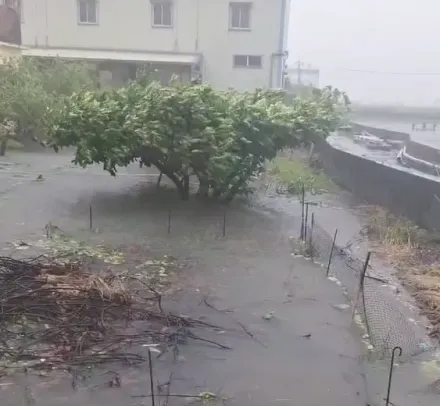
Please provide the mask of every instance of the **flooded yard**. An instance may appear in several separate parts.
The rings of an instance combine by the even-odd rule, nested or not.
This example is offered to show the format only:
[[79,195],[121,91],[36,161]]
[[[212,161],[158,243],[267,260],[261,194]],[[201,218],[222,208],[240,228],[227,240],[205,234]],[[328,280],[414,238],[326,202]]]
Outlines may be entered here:
[[[119,249],[127,253],[126,267],[130,268],[135,262],[168,255],[186,264],[179,272],[174,292],[164,297],[163,306],[168,311],[208,321],[223,328],[196,332],[206,339],[228,348],[195,340],[180,344],[178,354],[171,352],[153,358],[154,384],[157,396],[156,405],[219,404],[247,406],[292,405],[313,406],[321,404],[343,406],[380,404],[386,388],[387,362],[372,369],[366,364],[365,349],[358,328],[352,324],[347,300],[339,286],[326,279],[321,268],[303,258],[292,258],[290,237],[298,235],[301,207],[292,199],[284,209],[276,198],[256,197],[247,202],[234,202],[229,208],[193,197],[188,203],[180,201],[174,188],[155,189],[158,174],[132,165],[113,179],[99,167],[84,169],[71,167],[69,155],[10,155],[0,163],[0,240],[4,255],[16,255],[17,240],[32,244],[45,239],[45,226],[50,223],[75,240]],[[130,406],[151,405],[148,363],[134,366],[123,362],[97,367],[80,367],[43,373],[32,371],[8,374],[0,380],[0,391],[4,405],[83,405]],[[398,406],[430,403],[435,397],[414,397],[409,404],[402,400],[409,379],[417,380],[418,367],[395,381],[394,397]],[[145,356],[147,349],[139,344],[134,349]],[[109,385],[116,375],[121,385]],[[424,403],[413,403],[420,398]]]

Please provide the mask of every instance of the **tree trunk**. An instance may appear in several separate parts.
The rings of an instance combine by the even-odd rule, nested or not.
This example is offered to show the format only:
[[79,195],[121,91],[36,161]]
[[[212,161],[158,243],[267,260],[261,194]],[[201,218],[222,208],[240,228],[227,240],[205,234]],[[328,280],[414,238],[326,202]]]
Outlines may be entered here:
[[189,176],[185,176],[182,181],[179,178],[175,173],[170,170],[167,170],[164,166],[157,162],[153,163],[152,164],[158,168],[161,174],[167,176],[175,185],[183,201],[184,200],[188,200],[189,196]]
[[257,162],[253,162],[251,168],[238,179],[230,188],[225,198],[226,202],[229,202],[233,200],[235,196],[239,193],[241,188],[245,185],[255,171],[258,164]]
[[5,156],[5,152],[6,153],[8,139],[6,138],[2,138],[0,142],[0,156]]
[[232,201],[237,194],[245,183],[246,183],[247,179],[246,177],[243,177],[235,183],[229,190],[225,198],[225,201],[229,203],[231,201]]
[[199,188],[197,194],[197,195],[205,197],[208,197],[209,195],[209,182],[207,178],[203,177],[199,177]]
[[161,181],[163,173],[164,172],[160,172],[159,176],[157,181],[156,188],[159,188],[160,186]]
[[182,187],[183,187],[181,195],[183,200],[188,200],[189,198],[189,175],[185,175],[183,178],[182,183]]
[[237,164],[225,181],[221,184],[215,187],[214,190],[213,197],[218,198],[220,198],[229,188],[231,183],[237,175],[239,172],[240,167]]
[[176,186],[180,195],[182,199],[183,200],[187,200],[189,197],[189,188],[185,188],[185,183],[181,181],[177,175],[172,172],[170,172],[162,171]]

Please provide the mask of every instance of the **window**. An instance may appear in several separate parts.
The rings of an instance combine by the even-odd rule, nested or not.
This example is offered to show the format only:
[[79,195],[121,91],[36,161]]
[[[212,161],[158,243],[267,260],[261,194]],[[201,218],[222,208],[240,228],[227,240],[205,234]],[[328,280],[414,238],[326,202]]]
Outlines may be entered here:
[[234,55],[233,60],[233,64],[235,68],[262,68],[262,56],[248,55]]
[[78,0],[78,24],[98,24],[98,0]]
[[229,28],[233,30],[250,30],[251,26],[251,9],[252,3],[246,2],[230,2],[230,13]]
[[153,27],[172,27],[172,13],[173,9],[171,1],[154,1],[152,5],[152,23]]

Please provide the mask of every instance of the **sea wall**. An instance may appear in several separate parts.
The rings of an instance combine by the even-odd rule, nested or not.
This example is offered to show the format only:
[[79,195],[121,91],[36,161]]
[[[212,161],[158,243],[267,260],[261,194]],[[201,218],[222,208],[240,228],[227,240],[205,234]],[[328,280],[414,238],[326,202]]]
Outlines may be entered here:
[[352,192],[355,197],[361,201],[379,205],[389,208],[393,213],[405,216],[424,228],[440,231],[440,183],[412,173],[385,165],[363,157],[355,155],[334,147],[324,140],[318,140],[315,144],[315,149],[326,172],[338,185]]
[[[354,132],[360,132],[365,131],[385,140],[396,140],[404,142],[406,149],[406,154],[419,160],[425,161],[431,164],[440,165],[440,151],[437,149],[428,145],[417,142],[411,139],[411,136],[407,133],[389,130],[368,126],[352,122],[352,127]],[[416,163],[409,162],[410,166],[423,172],[432,173],[432,170],[425,171],[425,166],[421,167]]]
[[385,140],[389,140],[402,141],[406,142],[410,140],[410,135],[407,133],[389,130],[386,129],[373,127],[353,122],[351,124],[354,132],[360,132],[364,131],[374,135]]
[[416,142],[412,140],[406,141],[406,153],[416,158],[421,159],[428,162],[439,165],[440,163],[440,151],[427,145]]

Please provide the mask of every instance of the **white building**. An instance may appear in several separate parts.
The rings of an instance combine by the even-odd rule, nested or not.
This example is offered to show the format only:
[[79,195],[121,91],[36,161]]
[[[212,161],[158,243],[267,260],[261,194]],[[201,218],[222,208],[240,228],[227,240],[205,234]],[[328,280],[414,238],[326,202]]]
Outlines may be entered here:
[[233,87],[240,90],[247,90],[259,87],[282,88],[286,53],[290,0],[260,0],[240,1],[216,0],[21,0],[22,30],[22,41],[28,55],[74,59],[87,59],[98,63],[102,78],[106,77],[114,83],[121,83],[134,76],[138,65],[147,63],[160,79],[166,81],[175,73],[183,80],[188,80],[192,77],[199,77],[219,88]]

